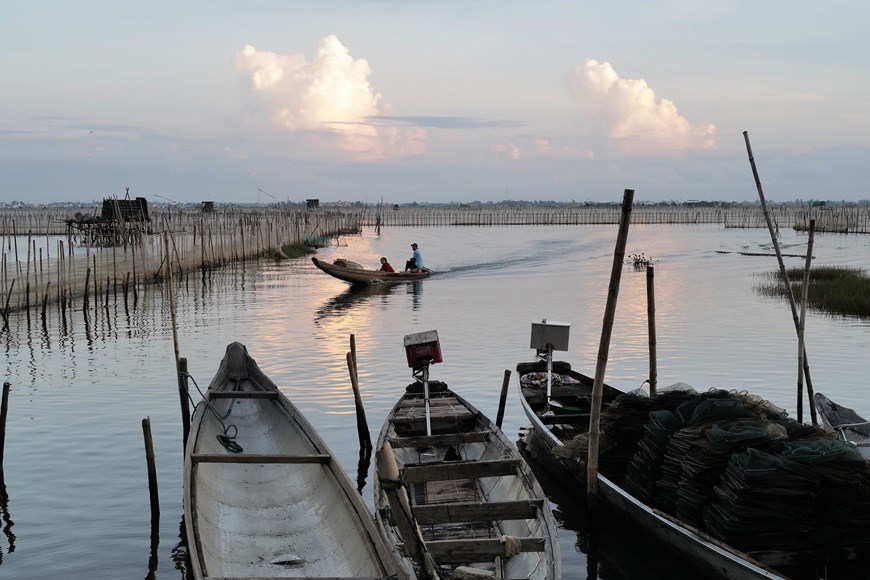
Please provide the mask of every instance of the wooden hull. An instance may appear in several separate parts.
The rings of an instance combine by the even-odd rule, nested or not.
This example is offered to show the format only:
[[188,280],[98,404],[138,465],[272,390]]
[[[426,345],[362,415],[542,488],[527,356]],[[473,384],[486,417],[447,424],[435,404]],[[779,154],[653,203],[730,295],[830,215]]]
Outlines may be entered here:
[[[752,579],[784,579],[785,577],[729,546],[639,501],[601,473],[597,475],[598,498],[616,512],[630,519],[646,532],[698,567],[709,571],[709,577],[723,580]],[[554,454],[553,450],[569,438],[570,433],[560,433],[560,426],[553,417],[542,418],[538,412],[540,408],[540,395],[533,395],[520,385],[520,397],[523,410],[531,424],[526,439],[528,453],[563,484],[586,489],[587,476],[585,462],[575,459],[564,459]],[[576,406],[588,396],[590,402],[593,379],[571,370],[567,363],[559,362],[560,371],[571,376],[579,383],[574,387],[554,388],[552,395]],[[588,433],[588,409],[585,422],[578,417],[582,412],[569,414],[571,426],[565,426],[568,431],[575,428]],[[518,376],[542,368],[540,363],[521,363],[517,368]],[[604,403],[608,404],[620,391],[605,384]]]
[[325,263],[312,256],[312,261],[317,268],[336,278],[355,285],[380,284],[390,284],[421,280],[429,277],[431,272],[425,269],[420,272],[385,272]]
[[[212,578],[365,577],[377,578],[400,572],[400,578],[410,578],[380,535],[358,492],[318,434],[298,410],[260,370],[241,343],[231,343],[204,398],[193,414],[185,455],[184,478],[184,513],[193,579]],[[217,439],[226,431],[241,449],[232,453]]]
[[841,439],[857,447],[864,457],[870,459],[870,422],[853,410],[839,405],[821,393],[814,393],[814,400],[818,414],[824,425],[832,429],[838,433]]
[[[499,428],[470,404],[440,383],[432,383],[445,388],[430,395],[432,435],[427,437],[422,393],[406,392],[391,412],[379,436],[377,450],[389,442],[412,504],[412,510],[421,529],[426,547],[438,565],[451,567],[466,566],[495,570],[497,578],[555,580],[562,577],[558,529],[546,497],[531,470],[514,445]],[[391,514],[387,494],[377,479],[374,490],[377,523],[398,550],[404,550],[405,543]],[[521,551],[506,557],[503,536],[513,537]]]

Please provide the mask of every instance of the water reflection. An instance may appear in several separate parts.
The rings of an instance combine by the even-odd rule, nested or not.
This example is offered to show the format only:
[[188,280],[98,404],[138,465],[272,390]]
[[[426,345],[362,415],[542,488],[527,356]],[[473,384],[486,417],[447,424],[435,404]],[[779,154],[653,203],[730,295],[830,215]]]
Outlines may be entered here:
[[[8,505],[9,499],[5,483],[4,471],[0,468],[0,521],[2,521],[2,526],[3,532],[6,538],[7,545],[6,552],[10,554],[15,551],[15,541],[16,537],[12,530],[14,524],[9,513]],[[0,564],[2,564],[4,551],[0,546]]]
[[357,306],[371,301],[379,297],[385,297],[395,292],[399,285],[391,284],[373,284],[369,285],[354,285],[350,286],[342,293],[330,299],[319,308],[316,313],[316,320],[331,317],[340,317],[347,311]]
[[423,281],[413,281],[400,284],[377,284],[349,286],[344,292],[331,298],[317,309],[314,320],[318,321],[332,317],[339,318],[347,314],[351,310],[378,301],[386,305],[389,301],[389,296],[398,296],[403,292],[411,297],[411,304],[412,310],[419,310],[422,302]]
[[371,464],[371,460],[372,448],[364,446],[360,448],[357,472],[357,491],[362,495],[364,489],[366,484],[366,481]]

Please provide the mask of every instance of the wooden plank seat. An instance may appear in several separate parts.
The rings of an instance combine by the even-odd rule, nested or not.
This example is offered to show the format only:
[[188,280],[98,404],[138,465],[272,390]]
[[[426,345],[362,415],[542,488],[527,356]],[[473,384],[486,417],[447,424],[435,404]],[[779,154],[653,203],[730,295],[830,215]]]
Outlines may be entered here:
[[[387,580],[392,577],[383,578],[385,577],[373,577],[369,576],[363,577],[344,577],[321,577],[323,576],[314,577],[306,576],[302,577],[294,576],[295,580]],[[240,577],[236,576],[230,577],[222,576],[218,577],[214,576],[204,576],[204,580],[274,580],[276,576],[260,577],[254,577],[248,576]]]
[[565,423],[565,424],[589,422],[590,418],[590,414],[586,413],[559,413],[561,414],[548,415],[539,417],[542,423],[548,425],[561,424]]
[[293,455],[263,454],[232,454],[228,453],[226,454],[191,454],[191,460],[195,463],[240,463],[263,464],[277,463],[292,464],[328,464],[331,460],[331,456],[327,454]]
[[492,432],[488,430],[482,430],[463,433],[454,433],[426,436],[402,437],[388,437],[392,447],[423,449],[429,448],[435,446],[461,445],[467,443],[489,442],[492,437]]
[[279,399],[280,393],[273,391],[218,391],[210,393],[210,399],[241,399],[245,398],[252,399]]
[[467,522],[488,522],[506,520],[532,519],[537,517],[537,511],[543,507],[543,500],[538,499],[529,501],[483,502],[462,502],[441,504],[415,505],[413,509],[415,517],[420,524],[437,524]]
[[[491,558],[504,555],[505,549],[504,545],[499,538],[475,538],[473,539],[449,540],[434,540],[425,542],[427,549],[433,556],[440,557],[455,556],[466,560],[470,557]],[[541,537],[526,537],[520,539],[522,552],[545,552],[545,539]]]
[[405,465],[403,471],[403,478],[407,483],[460,479],[472,479],[516,474],[516,470],[520,463],[519,459],[513,458],[511,459],[480,461],[443,461]]

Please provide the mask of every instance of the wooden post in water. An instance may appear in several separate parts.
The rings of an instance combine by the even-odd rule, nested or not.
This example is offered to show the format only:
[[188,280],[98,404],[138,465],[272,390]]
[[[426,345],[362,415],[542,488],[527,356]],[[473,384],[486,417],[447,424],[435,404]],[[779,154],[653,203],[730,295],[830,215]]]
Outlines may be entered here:
[[188,373],[188,362],[186,357],[181,357],[178,362],[178,370],[179,378],[178,382],[183,432],[183,446],[186,448],[190,427],[190,416],[188,386],[189,388]]
[[359,387],[356,357],[355,339],[353,334],[350,335],[351,349],[346,355],[348,368],[355,402],[356,414],[360,449],[369,451],[373,448]]
[[0,402],[0,472],[2,472],[5,446],[5,436],[6,422],[8,411],[8,403],[10,387],[10,382],[4,382],[2,388],[2,402]]
[[183,449],[186,445],[187,437],[189,430],[189,414],[186,409],[187,403],[186,370],[182,366],[178,341],[176,308],[173,279],[172,252],[170,248],[168,230],[164,229],[163,234],[163,238],[167,276],[166,281],[168,294],[170,303],[171,323],[177,374],[177,381],[179,393],[181,400],[183,428]]
[[654,266],[650,265],[647,268],[646,280],[647,284],[648,320],[649,352],[649,393],[651,397],[655,397],[657,390],[657,359],[656,346],[657,348],[655,321],[654,271]]
[[153,443],[150,425],[150,417],[147,417],[142,420],[142,425],[146,455],[147,468],[152,522],[159,519],[160,512],[157,479]]
[[[747,131],[743,132],[746,146],[752,171],[756,185],[765,220],[771,237],[775,252],[779,265],[781,276],[786,289],[786,294],[789,300],[796,332],[799,333],[799,320],[796,303],[788,278],[786,268],[784,263],[774,227],[768,211],[762,187],[751,148]],[[802,352],[803,356],[803,371],[807,386],[808,392],[812,390],[812,386],[808,360],[806,352],[806,346],[804,343]]]
[[[804,344],[805,321],[810,275],[814,237],[815,220],[811,219],[809,225],[807,252],[802,285],[800,313],[798,332],[798,382],[797,405],[797,418],[798,422],[803,422],[803,398]],[[817,419],[811,384],[807,383],[807,393],[811,414],[811,419],[813,426],[817,426]]]
[[594,497],[597,491],[598,459],[598,453],[600,437],[600,416],[603,394],[604,377],[606,366],[621,277],[622,268],[632,209],[634,190],[625,189],[622,207],[622,217],[619,227],[614,256],[599,348],[598,358],[594,377],[589,432],[589,444],[587,466],[587,499],[591,508],[594,504]]
[[496,420],[496,426],[500,428],[502,427],[507,395],[509,388],[511,370],[505,369],[504,374]]

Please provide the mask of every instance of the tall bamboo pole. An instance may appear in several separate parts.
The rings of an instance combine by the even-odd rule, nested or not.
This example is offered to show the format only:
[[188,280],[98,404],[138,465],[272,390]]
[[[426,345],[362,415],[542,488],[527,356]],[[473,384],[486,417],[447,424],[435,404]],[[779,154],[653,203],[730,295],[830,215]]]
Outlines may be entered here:
[[[796,333],[800,334],[800,326],[796,303],[788,278],[786,269],[779,246],[772,222],[767,207],[760,179],[752,152],[747,131],[743,133],[750,163],[763,211],[764,216],[774,247],[776,256],[779,264],[782,280],[785,285],[795,327]],[[807,386],[808,392],[812,390],[812,385],[805,342],[802,348],[803,362],[803,371]],[[814,408],[814,403],[810,399],[810,406]]]
[[[807,252],[802,285],[800,315],[798,337],[798,388],[797,401],[798,421],[803,422],[803,376],[805,321],[808,292],[810,280],[810,273],[814,240],[815,219],[810,219]],[[812,425],[817,426],[817,419],[813,396],[812,386],[808,383],[807,388],[807,394],[810,404]]]
[[657,346],[655,320],[654,272],[654,268],[651,264],[647,269],[646,277],[647,287],[648,332],[649,340],[649,393],[651,397],[656,396],[657,386]]
[[616,306],[632,209],[634,190],[625,189],[622,207],[622,217],[619,227],[614,256],[599,348],[598,358],[594,377],[591,414],[589,429],[589,443],[587,467],[587,499],[591,506],[597,490],[598,462],[598,452],[600,436],[600,416],[603,394],[603,385]]
[[167,293],[169,297],[170,307],[172,332],[177,374],[177,382],[182,409],[183,431],[183,446],[186,446],[186,440],[189,427],[189,416],[184,411],[187,396],[186,389],[186,369],[183,369],[179,346],[177,327],[176,305],[173,282],[172,251],[170,247],[168,230],[164,228],[163,235],[163,240],[165,257],[165,261],[167,269]]

